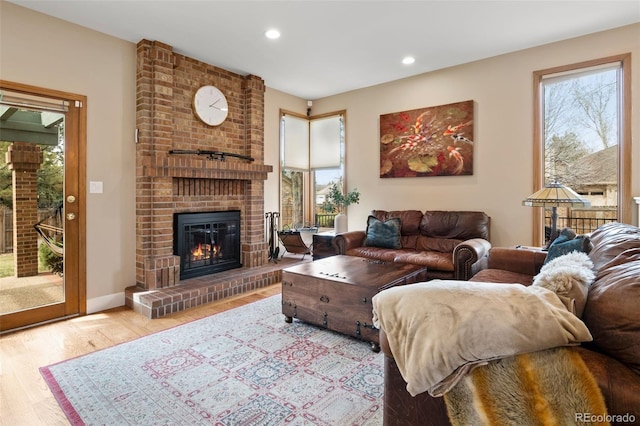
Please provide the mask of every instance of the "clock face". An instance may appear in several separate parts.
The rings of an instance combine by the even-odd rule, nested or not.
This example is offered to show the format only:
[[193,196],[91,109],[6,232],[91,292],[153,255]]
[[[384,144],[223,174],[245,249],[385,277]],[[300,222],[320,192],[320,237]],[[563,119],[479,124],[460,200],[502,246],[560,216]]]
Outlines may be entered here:
[[196,116],[206,124],[214,126],[219,125],[225,120],[228,114],[228,104],[225,96],[218,88],[209,85],[200,87],[196,92],[193,99],[193,106]]

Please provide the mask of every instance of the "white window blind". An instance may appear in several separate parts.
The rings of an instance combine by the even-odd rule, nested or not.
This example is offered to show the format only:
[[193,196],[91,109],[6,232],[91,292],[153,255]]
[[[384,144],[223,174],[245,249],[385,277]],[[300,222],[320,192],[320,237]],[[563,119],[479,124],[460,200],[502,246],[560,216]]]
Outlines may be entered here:
[[0,90],[0,105],[4,106],[3,112],[10,107],[26,110],[36,110],[58,112],[68,112],[69,108],[69,101],[40,97],[42,96]]
[[309,170],[309,123],[308,119],[301,118],[290,115],[284,115],[282,119],[283,123],[282,129],[283,135],[283,167],[289,169],[303,170],[305,171]]
[[620,69],[622,65],[621,62],[611,62],[613,63],[601,64],[596,66],[585,68],[578,72],[571,70],[542,76],[542,80],[545,84],[548,83],[556,83],[562,81],[569,80],[573,80],[577,78],[588,76],[602,72]]
[[310,124],[310,169],[335,168],[341,167],[341,139],[342,115],[340,115],[312,120]]

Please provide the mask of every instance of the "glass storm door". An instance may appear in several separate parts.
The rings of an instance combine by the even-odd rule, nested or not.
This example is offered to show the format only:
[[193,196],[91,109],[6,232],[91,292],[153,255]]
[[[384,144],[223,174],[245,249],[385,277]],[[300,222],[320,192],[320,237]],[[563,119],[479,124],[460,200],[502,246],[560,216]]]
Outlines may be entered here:
[[83,101],[72,95],[8,82],[0,82],[0,147],[3,160],[0,177],[0,224],[2,235],[0,242],[0,331],[5,331],[80,314],[86,310],[86,301],[81,302],[81,289],[84,296],[85,279],[79,270],[84,270],[83,233],[84,194],[80,194],[80,145],[84,132],[80,123],[84,120]]

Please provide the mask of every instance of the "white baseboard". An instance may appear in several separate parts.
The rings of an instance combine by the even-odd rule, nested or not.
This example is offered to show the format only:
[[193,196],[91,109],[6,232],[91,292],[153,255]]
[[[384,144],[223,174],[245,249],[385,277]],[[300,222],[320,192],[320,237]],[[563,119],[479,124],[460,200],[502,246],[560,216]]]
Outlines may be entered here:
[[90,299],[87,300],[87,314],[90,314],[105,310],[123,306],[125,305],[125,292],[120,292],[122,293],[118,293],[99,297]]

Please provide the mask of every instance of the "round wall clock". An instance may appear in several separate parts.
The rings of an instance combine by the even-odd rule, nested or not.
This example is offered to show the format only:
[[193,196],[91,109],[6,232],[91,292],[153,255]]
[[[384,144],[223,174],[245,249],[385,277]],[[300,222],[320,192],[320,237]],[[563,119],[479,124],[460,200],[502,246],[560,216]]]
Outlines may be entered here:
[[228,114],[228,105],[227,100],[223,93],[217,88],[210,85],[199,87],[193,98],[193,108],[196,116],[207,125],[216,126],[221,124],[226,118]]

